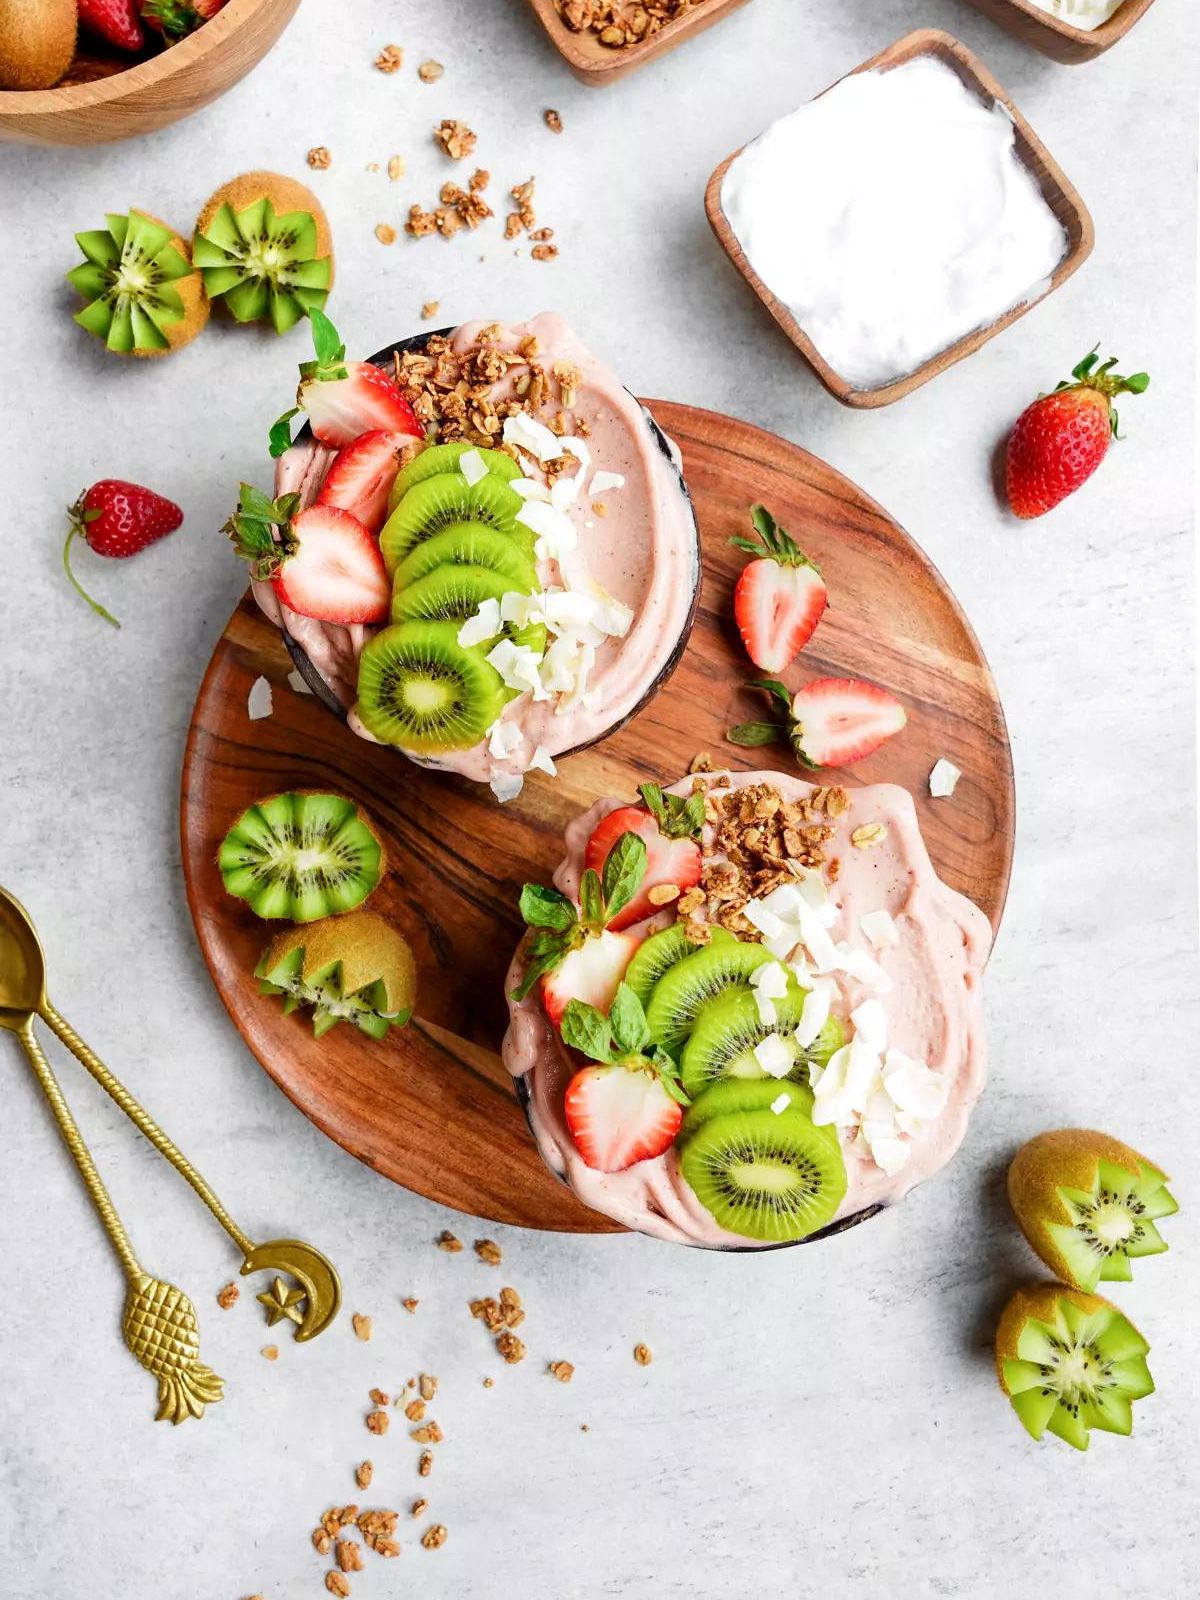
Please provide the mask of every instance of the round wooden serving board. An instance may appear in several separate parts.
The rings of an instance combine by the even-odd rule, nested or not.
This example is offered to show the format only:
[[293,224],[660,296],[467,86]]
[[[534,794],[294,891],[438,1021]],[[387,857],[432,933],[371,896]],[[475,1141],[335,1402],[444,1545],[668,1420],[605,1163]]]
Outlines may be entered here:
[[[292,664],[281,638],[247,596],[230,620],[201,684],[185,752],[182,782],[182,857],[190,908],[217,991],[250,1049],[279,1086],[329,1137],[392,1180],[448,1206],[499,1222],[574,1232],[618,1232],[617,1225],[583,1207],[542,1164],[498,1051],[507,1016],[502,980],[522,930],[515,904],[525,879],[547,881],[561,858],[564,825],[601,795],[632,795],[642,780],[675,781],[702,749],[733,768],[795,767],[786,748],[746,752],[723,742],[727,726],[759,715],[764,701],[741,687],[752,671],[731,621],[731,590],[744,559],[726,540],[746,528],[748,504],[761,499],[824,571],[832,603],[813,640],[786,678],[793,684],[831,674],[864,677],[891,689],[909,709],[908,728],[851,772],[827,775],[844,785],[900,783],[915,796],[925,838],[940,877],[975,900],[998,928],[1007,889],[1014,839],[1014,786],[1005,724],[994,681],[970,627],[938,573],[899,526],[843,476],[797,447],[739,421],[690,407],[650,400],[651,412],[680,448],[704,543],[704,584],[696,626],[680,667],[643,712],[605,742],[563,760],[556,780],[532,773],[518,801],[501,807],[487,787],[422,770],[395,751],[360,740],[314,699],[288,686]],[[378,1043],[343,1025],[316,1042],[307,1023],[258,993],[252,970],[272,930],[224,891],[214,862],[220,840],[241,810],[265,794],[295,787],[343,792],[368,810],[388,843],[389,872],[370,904],[402,928],[415,949],[422,990],[410,1027]],[[942,755],[963,769],[952,799],[929,799],[928,771]],[[251,722],[248,691],[261,674],[273,685],[273,714]]]

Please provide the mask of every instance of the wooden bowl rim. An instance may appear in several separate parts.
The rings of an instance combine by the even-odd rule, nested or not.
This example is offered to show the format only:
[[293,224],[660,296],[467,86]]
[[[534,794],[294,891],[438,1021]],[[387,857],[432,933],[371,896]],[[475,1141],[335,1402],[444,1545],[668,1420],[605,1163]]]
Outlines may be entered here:
[[1155,0],[1124,0],[1119,10],[1105,23],[1093,30],[1080,29],[1042,10],[1031,0],[1004,0],[1002,1],[1041,25],[1049,32],[1074,45],[1088,47],[1093,57],[1103,53],[1124,38],[1149,9]]
[[668,24],[666,28],[637,44],[618,50],[611,50],[568,28],[563,21],[554,0],[528,0],[555,46],[577,74],[598,85],[604,85],[644,63],[648,57],[669,51],[685,40],[692,31],[719,21],[723,14],[745,4],[747,0],[706,0],[703,6]]
[[[750,264],[721,207],[721,187],[731,164],[750,146],[744,145],[725,159],[711,175],[705,193],[705,212],[718,241],[783,331],[808,362],[825,388],[843,404],[856,409],[875,409],[904,398],[954,364],[968,356],[1027,313],[1069,279],[1092,253],[1095,237],[1093,220],[1079,193],[1008,94],[970,48],[944,30],[918,28],[841,77],[812,99],[819,99],[848,78],[884,65],[889,70],[925,55],[954,59],[984,98],[1003,105],[1011,117],[1019,139],[1043,165],[1046,177],[1038,181],[1043,193],[1057,189],[1070,222],[1062,218],[1069,245],[1041,296],[1018,304],[984,327],[968,332],[908,374],[873,389],[857,389],[826,361],[787,307],[772,294]],[[1020,159],[1035,176],[1033,164],[1022,150]]]
[[0,91],[0,122],[11,114],[24,117],[94,109],[171,80],[175,73],[197,65],[222,46],[253,14],[274,6],[279,0],[229,0],[219,13],[194,32],[146,61],[137,62],[105,77],[82,83],[60,85],[49,89]]

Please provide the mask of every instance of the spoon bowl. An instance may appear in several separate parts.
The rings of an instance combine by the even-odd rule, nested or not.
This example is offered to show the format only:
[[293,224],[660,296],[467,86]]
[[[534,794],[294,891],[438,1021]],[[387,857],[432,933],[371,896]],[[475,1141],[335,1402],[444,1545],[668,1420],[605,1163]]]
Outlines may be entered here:
[[19,1033],[45,1003],[45,965],[43,951],[32,921],[23,906],[6,890],[0,887],[0,1027]]

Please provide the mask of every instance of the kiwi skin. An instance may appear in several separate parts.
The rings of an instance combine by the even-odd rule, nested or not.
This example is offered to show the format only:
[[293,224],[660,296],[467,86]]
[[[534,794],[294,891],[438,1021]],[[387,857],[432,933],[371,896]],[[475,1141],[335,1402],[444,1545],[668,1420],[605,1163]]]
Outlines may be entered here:
[[[172,285],[179,295],[185,311],[181,319],[162,330],[167,342],[166,349],[134,350],[129,354],[139,358],[154,358],[168,355],[191,342],[207,325],[211,307],[200,272],[194,268],[187,276],[174,281]],[[190,264],[192,260],[190,246],[179,234],[173,233],[171,243]],[[170,228],[170,224],[138,207],[131,210],[164,228]]]
[[77,32],[77,0],[0,0],[0,90],[33,90],[51,88],[60,81],[70,66],[75,52]]
[[1010,1203],[1019,1227],[1030,1246],[1049,1269],[1079,1292],[1087,1292],[1071,1262],[1065,1257],[1050,1231],[1054,1225],[1071,1226],[1074,1219],[1057,1194],[1061,1188],[1091,1192],[1097,1186],[1099,1162],[1104,1161],[1137,1177],[1160,1172],[1155,1165],[1120,1141],[1097,1130],[1063,1129],[1040,1134],[1025,1144],[1017,1153],[1008,1169],[1007,1186]]
[[416,967],[411,950],[403,936],[380,916],[368,911],[359,910],[283,931],[264,951],[259,970],[268,974],[298,947],[304,951],[300,975],[306,982],[336,961],[341,963],[341,988],[344,995],[353,994],[377,982],[382,982],[386,997],[385,1011],[390,1015],[412,1011],[417,993]]
[[287,176],[263,170],[256,170],[234,178],[216,190],[204,205],[197,220],[195,233],[205,233],[221,206],[227,203],[236,215],[264,198],[270,198],[277,214],[301,211],[310,213],[315,222],[317,235],[316,258],[329,258],[331,290],[336,270],[331,232],[325,212],[318,198],[307,186]]

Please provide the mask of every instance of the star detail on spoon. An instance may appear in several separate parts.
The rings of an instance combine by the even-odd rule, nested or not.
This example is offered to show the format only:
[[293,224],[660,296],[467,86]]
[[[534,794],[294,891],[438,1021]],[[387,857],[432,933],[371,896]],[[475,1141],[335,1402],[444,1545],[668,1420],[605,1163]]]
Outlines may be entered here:
[[303,1307],[306,1297],[302,1290],[288,1287],[282,1278],[276,1277],[271,1288],[260,1293],[256,1297],[266,1310],[268,1326],[273,1326],[285,1318],[300,1326],[304,1317]]

